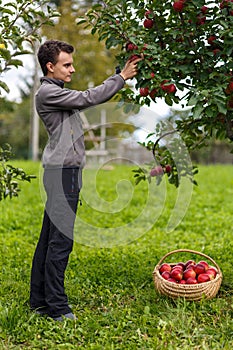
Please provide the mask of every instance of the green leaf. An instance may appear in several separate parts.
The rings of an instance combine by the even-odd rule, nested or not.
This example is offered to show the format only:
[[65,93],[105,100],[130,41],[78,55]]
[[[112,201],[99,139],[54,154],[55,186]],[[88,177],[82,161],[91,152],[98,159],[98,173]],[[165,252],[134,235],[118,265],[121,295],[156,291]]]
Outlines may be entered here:
[[170,95],[167,94],[165,97],[165,101],[167,105],[172,106],[173,104],[173,102],[170,96]]
[[23,62],[20,60],[15,59],[11,59],[8,64],[8,65],[12,65],[16,67],[21,66],[23,66]]
[[8,94],[10,91],[8,85],[4,82],[2,81],[0,81],[0,88],[1,88],[7,92]]
[[200,118],[202,111],[203,113],[204,108],[202,104],[200,103],[198,103],[192,110],[194,119],[199,118]]
[[77,21],[77,25],[81,25],[82,24],[87,23],[87,20],[85,19],[81,19]]

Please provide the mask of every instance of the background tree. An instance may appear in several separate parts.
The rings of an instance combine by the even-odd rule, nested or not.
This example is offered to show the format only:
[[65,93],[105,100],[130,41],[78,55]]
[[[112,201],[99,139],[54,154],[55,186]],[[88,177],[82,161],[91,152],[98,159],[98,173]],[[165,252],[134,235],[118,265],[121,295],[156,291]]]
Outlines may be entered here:
[[[162,123],[157,127],[155,133],[157,141],[147,141],[143,145],[153,152],[155,160],[160,163],[163,172],[167,164],[172,166],[168,174],[169,181],[177,186],[179,185],[179,175],[171,155],[159,141],[169,132],[180,134],[189,150],[204,146],[208,138],[227,138],[230,142],[233,141],[233,51],[232,43],[233,27],[233,0],[211,1],[198,0],[156,1],[127,1],[105,0],[101,4],[96,4],[88,11],[84,20],[92,27],[92,34],[98,33],[99,40],[106,40],[106,48],[119,47],[121,51],[117,58],[121,67],[128,58],[132,59],[137,55],[144,53],[144,59],[139,65],[140,70],[136,83],[136,93],[131,89],[122,90],[122,100],[137,105],[149,105],[158,98],[164,98],[166,103],[170,106],[177,104],[190,107],[190,113],[184,118],[177,119],[173,130],[166,130],[167,126]],[[140,170],[136,175],[137,181],[151,177],[149,173]],[[196,169],[189,169],[183,176],[189,175],[192,181]]]
[[[34,41],[40,36],[38,30],[44,23],[51,23],[51,19],[59,14],[49,6],[47,1],[22,0],[9,2],[4,2],[0,0],[0,11],[1,15],[0,28],[0,94],[2,89],[8,92],[9,90],[7,84],[2,81],[1,78],[2,74],[13,67],[18,67],[23,64],[20,55],[29,53]],[[30,181],[33,176],[26,174],[23,169],[17,168],[9,164],[8,162],[12,155],[11,146],[7,145],[0,147],[0,200],[7,197],[17,196],[19,191],[18,182],[17,180],[23,180]],[[10,107],[5,101],[4,99],[0,99],[1,109],[3,109],[3,105],[5,105],[6,110],[11,111],[14,106]]]
[[[1,108],[0,113],[0,139],[2,145],[6,144],[10,144],[14,154],[14,158],[19,159],[27,159],[31,157],[31,150],[30,146],[31,142],[31,132],[32,104],[32,97],[30,91],[23,90],[25,91],[21,91],[21,102],[10,101],[5,98],[1,98],[0,101]],[[41,147],[40,154],[42,153],[42,147],[44,147],[47,141],[47,134],[41,122],[40,121],[39,138],[39,143]],[[32,90],[31,82],[28,87]]]

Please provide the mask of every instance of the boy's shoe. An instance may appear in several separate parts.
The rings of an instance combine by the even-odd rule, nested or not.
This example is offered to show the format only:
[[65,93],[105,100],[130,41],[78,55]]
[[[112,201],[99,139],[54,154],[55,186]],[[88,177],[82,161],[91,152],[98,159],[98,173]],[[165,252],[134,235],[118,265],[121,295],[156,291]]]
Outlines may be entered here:
[[48,310],[46,306],[44,307],[40,307],[31,309],[33,312],[39,315],[44,315],[48,314]]
[[77,319],[75,315],[71,312],[57,317],[53,317],[52,316],[53,320],[62,322],[63,321],[65,320],[63,319],[75,320]]

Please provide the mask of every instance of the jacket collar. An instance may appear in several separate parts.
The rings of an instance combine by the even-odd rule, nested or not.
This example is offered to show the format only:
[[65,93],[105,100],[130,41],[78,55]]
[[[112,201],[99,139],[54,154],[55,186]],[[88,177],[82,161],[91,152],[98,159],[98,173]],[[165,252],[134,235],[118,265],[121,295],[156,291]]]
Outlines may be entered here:
[[64,82],[61,80],[55,79],[53,78],[43,77],[40,79],[41,85],[44,81],[45,82],[52,84],[55,84],[62,88],[64,87]]

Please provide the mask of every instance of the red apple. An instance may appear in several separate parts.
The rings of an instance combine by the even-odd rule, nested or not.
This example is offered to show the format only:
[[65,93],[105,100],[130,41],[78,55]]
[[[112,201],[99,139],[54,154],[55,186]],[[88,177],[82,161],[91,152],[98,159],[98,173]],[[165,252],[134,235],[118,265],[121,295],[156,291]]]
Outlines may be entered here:
[[152,97],[150,98],[154,100],[158,92],[158,90],[156,89],[152,89],[149,94],[149,96]]
[[196,279],[197,278],[191,277],[190,277],[186,280],[186,284],[197,284],[198,283]]
[[148,18],[144,20],[143,24],[145,28],[150,29],[154,26],[154,21],[151,19]]
[[149,94],[149,88],[147,87],[142,87],[142,89],[141,87],[139,91],[141,96],[144,97],[148,96]]
[[186,284],[186,281],[183,279],[179,281],[179,284]]
[[209,264],[205,261],[199,261],[199,264],[201,264],[205,266],[205,270],[207,270],[209,268]]
[[[171,165],[167,164],[165,167],[165,171],[166,173],[170,173],[172,169]],[[182,264],[182,265],[184,269],[185,265],[184,263],[180,263],[178,264]]]
[[206,14],[208,11],[208,7],[206,6],[202,6],[201,8],[201,12],[204,14]]
[[183,274],[183,278],[186,280],[191,277],[194,278],[196,277],[196,272],[193,270],[195,269],[189,268],[185,270]]
[[170,277],[167,281],[175,283],[177,283],[175,279]]
[[174,268],[171,272],[171,277],[175,279],[177,281],[178,281],[182,280],[183,276],[183,272],[182,270],[178,268]]
[[215,278],[214,275],[213,271],[208,271],[208,270],[204,273],[207,274],[209,276],[210,280],[213,280]]
[[195,270],[196,274],[199,274],[197,275],[202,274],[206,271],[206,270],[204,265],[200,263],[199,263],[195,266]]
[[197,25],[204,25],[206,21],[206,17],[204,16],[202,15],[204,14],[199,14],[197,17]]
[[233,0],[223,0],[220,4],[220,9],[228,8],[229,7],[229,3],[232,2],[233,2]]
[[225,92],[228,96],[229,94],[230,96],[231,92],[228,87],[225,89]]
[[217,118],[217,120],[223,124],[225,123],[225,115],[221,113],[218,113]]
[[152,17],[153,15],[153,11],[149,10],[148,9],[145,13],[145,17],[148,18]]
[[215,278],[217,274],[217,270],[213,267],[210,267],[210,268],[206,270],[206,275],[207,273],[210,277],[212,276],[214,277],[210,279],[214,279]]
[[213,269],[216,273],[217,275],[218,271],[217,268],[211,265],[210,264],[208,269]]
[[220,51],[221,53],[221,50],[216,48],[217,49],[212,50],[212,51],[215,57]]
[[151,71],[150,76],[152,79],[155,77],[155,73],[153,72],[152,73]]
[[165,92],[166,88],[166,83],[170,82],[168,81],[170,80],[163,80],[160,85],[162,90],[164,90]]
[[207,38],[207,40],[208,44],[213,45],[213,42],[217,39],[215,35],[211,35],[211,36]]
[[184,42],[184,37],[182,36],[177,36],[175,40],[176,42],[180,42],[180,43]]
[[161,86],[160,84],[162,90],[169,93],[172,93],[176,92],[176,87],[173,83],[169,84],[166,83],[170,82],[168,80],[164,80],[161,84]]
[[198,283],[201,283],[210,281],[210,277],[207,273],[203,273],[199,275],[198,275],[197,279]]
[[227,87],[230,92],[233,92],[233,81],[231,81],[228,85],[228,87]]
[[167,89],[165,90],[169,93],[175,93],[176,91],[176,86],[173,84],[169,84],[168,86],[167,84]]
[[143,44],[142,50],[145,51],[147,50],[148,46],[148,44],[144,43],[146,44]]
[[170,272],[166,271],[165,271],[160,275],[166,280],[168,280],[171,276]]
[[134,44],[131,42],[130,42],[126,44],[126,51],[133,51],[138,49],[138,46]]
[[189,265],[196,265],[196,262],[193,260],[188,260],[185,264],[186,269]]
[[129,51],[133,51],[134,49],[134,44],[133,43],[129,43],[128,45],[127,43],[126,50]]
[[184,7],[184,2],[179,0],[177,2],[176,0],[173,4],[173,8],[175,12],[182,12],[182,11]]
[[172,269],[173,270],[174,269],[178,269],[182,271],[183,271],[183,267],[182,266],[177,264],[178,265],[173,266]]
[[130,55],[129,61],[131,62],[141,57],[140,55],[135,54],[131,56]]
[[161,274],[165,271],[166,271],[170,272],[172,268],[170,265],[171,264],[165,263],[164,263],[160,266],[159,271]]
[[155,177],[156,176],[161,175],[163,174],[163,170],[162,166],[158,166],[156,167],[152,169],[151,168],[150,175],[151,177]]

